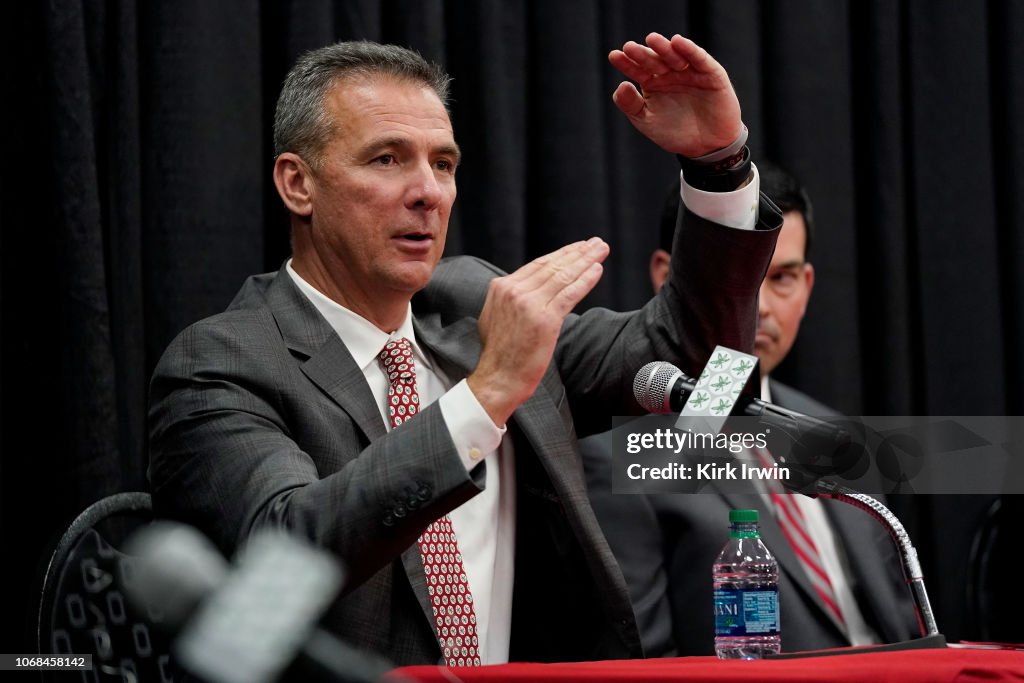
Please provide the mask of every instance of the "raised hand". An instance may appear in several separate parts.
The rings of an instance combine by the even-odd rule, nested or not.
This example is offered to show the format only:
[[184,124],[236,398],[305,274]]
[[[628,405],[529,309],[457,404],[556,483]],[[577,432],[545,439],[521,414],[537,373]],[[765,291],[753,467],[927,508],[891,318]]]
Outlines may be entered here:
[[725,69],[702,48],[692,41],[676,34],[670,40],[656,32],[646,36],[646,46],[629,40],[622,49],[609,52],[610,63],[640,87],[624,81],[614,90],[613,100],[639,131],[668,152],[695,158],[727,146],[738,137],[742,129],[740,106]]
[[511,274],[492,281],[478,322],[482,346],[481,356],[477,366],[467,379],[470,388],[496,425],[503,426],[514,410],[534,392],[551,360],[564,318],[597,283],[603,272],[602,263],[610,251],[604,240],[594,237],[584,242],[573,243],[528,263]]

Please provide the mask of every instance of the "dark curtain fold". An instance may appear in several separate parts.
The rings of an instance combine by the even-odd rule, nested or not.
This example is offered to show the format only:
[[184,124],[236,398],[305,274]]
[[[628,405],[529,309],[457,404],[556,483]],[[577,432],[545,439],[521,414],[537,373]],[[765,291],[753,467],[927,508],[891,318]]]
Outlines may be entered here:
[[[153,366],[170,339],[187,324],[223,309],[247,274],[278,268],[288,253],[288,226],[271,181],[273,108],[281,81],[299,53],[336,40],[363,38],[407,44],[446,66],[454,77],[451,115],[465,156],[447,252],[476,254],[510,270],[569,241],[599,234],[613,244],[604,279],[584,305],[635,308],[650,294],[647,267],[663,199],[677,167],[673,159],[636,133],[609,100],[619,78],[607,63],[607,51],[652,30],[690,34],[728,68],[740,97],[755,156],[774,158],[802,177],[815,203],[818,231],[813,257],[818,279],[799,342],[777,375],[849,414],[1014,414],[1023,400],[1011,391],[1024,374],[1018,349],[1024,337],[1024,243],[1019,226],[1024,219],[1024,48],[1018,38],[1024,7],[1010,0],[970,3],[953,0],[663,0],[500,1],[412,0],[173,2],[54,0],[48,3],[13,3],[1,10],[3,121],[6,157],[0,187],[0,407],[0,533],[17,560],[3,592],[5,630],[0,637],[14,651],[34,651],[27,634],[35,599],[29,590],[48,542],[89,502],[116,491],[145,488],[146,383]],[[962,590],[969,541],[988,500],[914,496],[898,502],[922,551],[943,631],[952,638],[971,637]]]

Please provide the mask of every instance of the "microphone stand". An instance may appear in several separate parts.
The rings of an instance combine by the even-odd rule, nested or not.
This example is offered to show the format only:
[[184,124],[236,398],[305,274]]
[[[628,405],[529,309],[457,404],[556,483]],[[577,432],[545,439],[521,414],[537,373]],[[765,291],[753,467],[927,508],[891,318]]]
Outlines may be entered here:
[[904,576],[911,590],[918,622],[923,638],[937,637],[941,639],[925,586],[923,575],[916,550],[910,540],[909,535],[900,521],[885,505],[870,496],[825,480],[818,480],[816,484],[817,496],[847,503],[866,512],[883,525],[898,548]]

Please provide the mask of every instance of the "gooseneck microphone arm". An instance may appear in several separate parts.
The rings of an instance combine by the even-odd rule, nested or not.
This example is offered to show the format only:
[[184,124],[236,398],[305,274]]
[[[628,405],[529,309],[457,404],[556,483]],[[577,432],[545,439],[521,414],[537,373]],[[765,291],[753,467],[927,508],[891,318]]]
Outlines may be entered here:
[[924,582],[923,574],[916,550],[910,540],[909,535],[900,521],[884,504],[870,496],[825,480],[819,480],[816,484],[817,496],[847,503],[866,512],[878,521],[886,530],[897,546],[905,579],[911,591],[919,627],[923,637],[938,635],[939,632]]

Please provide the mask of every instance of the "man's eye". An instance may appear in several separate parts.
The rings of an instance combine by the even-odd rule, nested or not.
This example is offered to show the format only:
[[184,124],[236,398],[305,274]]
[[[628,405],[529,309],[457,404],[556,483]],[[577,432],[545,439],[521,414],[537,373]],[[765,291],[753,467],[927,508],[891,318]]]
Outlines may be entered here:
[[385,166],[389,165],[393,165],[396,161],[394,156],[389,154],[385,154],[378,157],[374,159],[374,163]]
[[451,172],[455,170],[455,164],[449,160],[446,159],[442,159],[437,161],[435,165],[439,170]]

